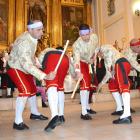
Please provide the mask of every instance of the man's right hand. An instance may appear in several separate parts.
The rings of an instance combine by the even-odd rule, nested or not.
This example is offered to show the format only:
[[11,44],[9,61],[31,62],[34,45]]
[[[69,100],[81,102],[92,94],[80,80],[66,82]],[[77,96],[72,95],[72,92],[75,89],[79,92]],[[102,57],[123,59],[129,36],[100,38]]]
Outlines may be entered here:
[[83,74],[78,71],[76,71],[77,79],[77,81],[80,77],[80,82],[83,78]]
[[56,72],[55,71],[51,71],[50,73],[45,75],[44,78],[44,80],[54,80],[56,76]]

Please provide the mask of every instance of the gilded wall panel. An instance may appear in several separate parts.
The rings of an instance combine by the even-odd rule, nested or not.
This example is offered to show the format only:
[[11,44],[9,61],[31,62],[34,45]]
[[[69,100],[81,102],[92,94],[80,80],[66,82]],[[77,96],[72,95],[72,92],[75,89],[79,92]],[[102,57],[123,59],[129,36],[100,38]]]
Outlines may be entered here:
[[7,21],[8,11],[8,0],[0,0],[0,45],[7,45],[8,43],[8,31],[7,33],[8,27]]

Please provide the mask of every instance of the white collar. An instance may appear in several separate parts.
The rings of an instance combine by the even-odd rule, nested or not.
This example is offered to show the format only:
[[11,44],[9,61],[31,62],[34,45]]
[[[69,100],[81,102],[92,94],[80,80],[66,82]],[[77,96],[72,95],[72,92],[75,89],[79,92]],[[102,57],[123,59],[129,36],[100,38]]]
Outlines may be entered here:
[[29,35],[31,39],[34,43],[38,43],[37,42],[38,39],[33,38],[30,34]]

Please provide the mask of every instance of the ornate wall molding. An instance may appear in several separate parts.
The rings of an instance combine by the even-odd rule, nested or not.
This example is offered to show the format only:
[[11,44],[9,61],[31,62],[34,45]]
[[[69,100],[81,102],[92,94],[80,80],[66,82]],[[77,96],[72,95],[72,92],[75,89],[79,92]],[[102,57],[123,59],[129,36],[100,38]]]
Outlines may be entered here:
[[92,0],[83,0],[83,1],[85,5],[93,3],[92,2]]
[[74,5],[84,5],[84,4],[83,0],[61,0],[61,4],[65,4]]
[[106,3],[108,3],[108,11],[109,11],[108,15],[110,15],[114,14],[115,10],[115,2],[114,4],[115,0],[110,0]]

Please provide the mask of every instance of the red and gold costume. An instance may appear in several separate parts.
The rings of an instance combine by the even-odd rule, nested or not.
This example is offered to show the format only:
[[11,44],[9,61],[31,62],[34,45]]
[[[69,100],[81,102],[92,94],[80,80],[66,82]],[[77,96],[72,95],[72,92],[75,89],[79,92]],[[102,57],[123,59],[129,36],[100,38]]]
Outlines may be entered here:
[[[128,77],[129,72],[130,74],[131,67],[129,63],[130,62],[123,62],[124,60],[125,59],[124,57],[123,60],[121,60],[122,58],[120,58],[122,65],[124,66],[125,70],[125,72],[124,74],[121,69],[119,64],[118,62],[115,66],[115,70],[116,74],[114,76],[115,79],[113,80],[112,78],[111,81],[109,83],[109,88],[111,92],[120,92],[122,94],[124,92],[129,92],[130,94],[131,82],[129,78]],[[124,80],[125,82],[124,77],[124,76],[126,72],[126,82],[127,80],[126,84],[125,84]]]
[[[128,75],[130,72],[131,68],[130,64],[127,59],[112,46],[110,45],[103,45],[102,47],[101,45],[101,50],[100,50],[103,56],[106,69],[106,71],[107,71],[105,76],[102,81],[104,83],[106,83],[110,78],[112,79],[109,84],[109,88],[111,92],[116,92],[120,91],[121,95],[124,92],[131,92],[129,91],[131,86],[130,83],[131,83],[128,77]],[[115,71],[115,76],[112,71],[108,70],[111,69],[111,65],[112,66],[112,70]]]
[[[49,48],[44,50],[39,54],[39,55],[38,59],[41,64],[42,62],[42,69],[46,74],[50,73],[50,72],[55,70],[56,67],[62,53],[61,51],[51,48]],[[65,55],[64,55],[59,67],[57,71],[57,73],[55,79],[52,81],[46,81],[47,90],[50,87],[57,87],[57,90],[60,91],[64,91],[63,85],[65,76],[66,76],[68,70],[69,68],[70,73],[76,77],[76,75],[75,75],[73,67],[71,63],[69,65],[69,60],[67,56]]]
[[[131,68],[130,61],[129,61],[125,58],[123,54],[119,53],[113,46],[109,45],[102,45],[100,51],[101,52],[104,59],[105,64],[107,72],[105,76],[102,81],[102,83],[106,83],[109,79],[109,78],[113,78],[112,79],[109,84],[109,88],[113,95],[117,104],[117,109],[116,111],[111,114],[113,115],[121,115],[119,119],[113,121],[114,124],[131,123],[132,123],[132,120],[130,110],[130,91],[129,91],[131,86],[130,81],[128,77],[128,75],[130,72]],[[122,108],[122,99],[123,101],[124,107],[124,111]],[[112,67],[113,70],[111,70],[111,65]],[[101,83],[100,85],[102,85]]]
[[97,34],[91,34],[90,38],[90,42],[88,43],[84,42],[80,36],[74,43],[72,47],[73,47],[73,53],[74,63],[74,67],[75,71],[81,71],[81,72],[84,76],[82,80],[81,79],[81,83],[80,90],[88,90],[88,91],[90,90],[91,78],[91,74],[89,74],[89,68],[88,63],[90,62],[90,58],[94,57],[95,53],[95,48],[97,47],[98,43],[98,39],[96,35]]
[[37,44],[37,39],[33,39],[28,32],[29,31],[27,31],[22,34],[15,40],[14,45],[9,57],[8,63],[6,68],[8,74],[19,90],[19,96],[31,97],[35,95],[36,95],[36,88],[34,85],[34,84],[31,74],[40,80],[41,80],[42,76],[45,75],[44,73],[35,66],[34,66],[33,62],[34,56],[36,50]]

